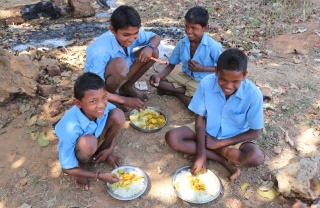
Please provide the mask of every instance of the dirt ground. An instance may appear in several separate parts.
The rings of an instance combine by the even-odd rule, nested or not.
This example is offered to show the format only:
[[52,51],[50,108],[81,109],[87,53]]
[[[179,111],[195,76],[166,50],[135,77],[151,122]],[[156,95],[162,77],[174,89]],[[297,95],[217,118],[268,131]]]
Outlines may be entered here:
[[[122,157],[125,165],[131,165],[139,167],[145,171],[149,178],[149,184],[145,193],[139,198],[129,201],[120,201],[111,197],[106,191],[106,186],[103,182],[90,181],[90,191],[80,191],[75,188],[72,177],[62,174],[59,165],[57,147],[58,141],[54,135],[51,127],[37,127],[40,131],[44,131],[50,142],[48,146],[41,148],[36,141],[32,140],[28,131],[29,127],[27,122],[28,112],[21,113],[13,118],[6,126],[0,129],[0,175],[0,207],[18,207],[24,204],[36,207],[119,207],[127,208],[140,207],[208,207],[229,208],[252,207],[267,208],[271,207],[282,208],[290,208],[294,203],[296,199],[279,196],[272,200],[261,197],[256,191],[263,181],[273,180],[271,171],[287,164],[290,159],[298,155],[306,156],[320,151],[320,53],[319,20],[308,23],[298,23],[295,28],[303,28],[308,30],[300,33],[287,33],[275,36],[265,43],[265,51],[271,51],[267,55],[250,61],[248,78],[260,86],[266,86],[272,88],[272,99],[266,104],[265,115],[265,127],[264,132],[258,142],[266,157],[265,163],[257,168],[241,168],[241,177],[233,183],[228,180],[229,173],[223,166],[209,160],[207,167],[219,176],[223,185],[223,190],[220,196],[212,202],[201,205],[191,204],[183,201],[176,196],[171,185],[172,174],[181,167],[189,164],[187,156],[181,153],[174,151],[165,143],[164,136],[169,129],[189,123],[194,120],[194,115],[183,106],[177,98],[169,96],[159,96],[149,84],[147,93],[149,97],[148,106],[159,108],[164,112],[168,120],[166,125],[161,131],[154,133],[145,133],[135,130],[131,127],[126,113],[127,120],[116,141],[115,155]],[[12,115],[23,106],[30,105],[38,115],[51,125],[63,115],[61,114],[53,118],[45,117],[41,109],[43,103],[54,97],[46,98],[38,96],[34,98],[20,95],[4,106],[0,108],[1,119],[7,118]],[[72,104],[72,93],[69,81],[65,86],[61,83],[62,93],[54,96],[63,99],[64,108],[68,109]],[[106,164],[89,166],[93,171],[112,171],[111,167]],[[296,144],[294,149],[284,140],[284,133],[282,129],[286,130],[291,138]],[[140,80],[147,80],[150,75],[162,67],[155,64]],[[245,194],[241,193],[241,187],[245,182],[250,184]],[[85,47],[75,49],[80,53],[84,53]],[[300,199],[310,205],[311,201]],[[280,148],[281,152],[273,150],[276,147]],[[73,72],[80,74],[82,70]]]

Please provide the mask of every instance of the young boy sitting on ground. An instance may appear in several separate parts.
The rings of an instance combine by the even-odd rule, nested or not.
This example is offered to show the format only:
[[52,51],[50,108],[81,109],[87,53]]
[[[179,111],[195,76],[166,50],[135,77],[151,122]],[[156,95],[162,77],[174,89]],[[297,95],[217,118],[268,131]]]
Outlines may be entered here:
[[113,167],[119,166],[121,162],[120,158],[112,155],[115,145],[115,138],[124,123],[125,119],[123,112],[112,104],[108,102],[105,86],[105,82],[97,75],[91,72],[87,72],[78,77],[74,85],[74,90],[75,104],[72,108],[68,110],[55,127],[56,134],[59,140],[58,150],[59,152],[59,160],[64,173],[74,176],[76,187],[82,190],[89,190],[89,184],[88,177],[111,183],[117,182],[120,179],[114,174],[105,172],[105,173],[94,172],[90,171],[85,168],[86,163],[92,161],[98,163],[106,161]]
[[206,162],[207,158],[218,162],[225,166],[231,174],[230,178],[231,182],[240,176],[240,169],[233,164],[237,164],[248,167],[254,167],[263,163],[264,159],[264,155],[258,147],[253,141],[259,138],[262,129],[264,125],[263,116],[263,97],[261,92],[253,83],[246,79],[247,71],[247,57],[242,51],[235,49],[230,49],[223,52],[220,56],[217,63],[216,75],[212,74],[205,77],[201,82],[188,108],[196,114],[195,124],[188,126],[184,126],[168,131],[165,136],[166,141],[173,149],[195,156],[191,169],[192,173],[196,175],[201,169],[206,170]]
[[[123,104],[133,108],[138,109],[146,107],[145,100],[149,97],[136,91],[133,87],[134,83],[155,63],[149,57],[158,57],[158,50],[157,48],[160,43],[160,37],[153,32],[139,31],[141,24],[141,20],[139,14],[133,7],[122,5],[117,8],[111,15],[109,31],[100,36],[90,44],[86,50],[85,72],[92,72],[98,74],[101,78],[105,80],[108,93],[108,97],[109,101],[117,105]],[[134,52],[132,50],[137,47],[142,47]],[[114,94],[119,90],[119,95]]]
[[[187,36],[178,42],[177,46],[174,49],[168,61],[169,63],[160,73],[152,75],[149,80],[151,85],[157,88],[160,95],[162,94],[173,95],[179,98],[186,107],[187,107],[198,86],[199,82],[206,76],[215,72],[215,68],[218,58],[222,51],[222,47],[220,43],[216,42],[205,33],[209,29],[208,21],[209,17],[208,12],[205,8],[198,6],[189,9],[185,16],[185,31]],[[182,72],[174,73],[172,71],[179,62],[182,62]]]

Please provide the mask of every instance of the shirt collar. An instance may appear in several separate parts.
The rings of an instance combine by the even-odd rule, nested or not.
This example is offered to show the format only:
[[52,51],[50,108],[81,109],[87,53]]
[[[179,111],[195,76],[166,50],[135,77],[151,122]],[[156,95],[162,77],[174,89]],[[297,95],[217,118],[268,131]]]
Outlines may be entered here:
[[111,40],[112,49],[114,53],[115,54],[119,52],[124,53],[124,50],[120,45],[114,34],[113,35],[111,31],[110,30],[108,35],[112,36],[111,37],[112,42]]
[[[203,44],[204,45],[209,45],[209,41],[208,36],[206,33],[203,33],[203,36],[199,45]],[[184,35],[186,36],[182,39],[182,43],[183,41],[186,45],[187,43],[187,46],[190,46],[190,40],[189,40],[187,35]]]

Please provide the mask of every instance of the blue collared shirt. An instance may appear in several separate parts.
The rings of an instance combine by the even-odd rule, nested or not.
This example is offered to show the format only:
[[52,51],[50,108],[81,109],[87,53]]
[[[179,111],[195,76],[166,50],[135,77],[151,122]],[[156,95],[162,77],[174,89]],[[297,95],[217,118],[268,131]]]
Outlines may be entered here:
[[102,132],[105,126],[108,116],[109,111],[115,108],[114,104],[108,103],[103,116],[99,118],[97,118],[95,122],[88,119],[81,111],[77,106],[73,106],[72,108],[67,111],[55,127],[55,131],[57,136],[59,140],[58,148],[59,154],[59,160],[62,168],[67,169],[74,168],[78,166],[78,161],[75,154],[75,148],[78,138],[84,135],[88,134],[93,135],[98,138]]
[[[210,67],[216,66],[219,57],[222,52],[222,45],[211,38],[205,33],[204,33],[200,43],[192,59],[198,62],[204,66],[212,66]],[[192,77],[199,83],[206,75],[214,73],[212,72],[193,72],[189,70],[188,66],[188,62],[191,58],[190,53],[190,41],[186,35],[182,40],[180,40],[172,52],[168,60],[169,63],[175,65],[182,63],[182,71],[188,75]]]
[[238,90],[226,100],[225,95],[218,84],[218,78],[213,74],[204,78],[200,83],[188,107],[192,111],[198,115],[206,117],[206,132],[210,135],[219,139],[223,139],[230,138],[251,129],[261,129],[264,127],[263,110],[263,97],[261,91],[253,83],[246,79],[241,84]]
[[138,38],[134,41],[130,47],[127,47],[127,55],[123,48],[119,44],[116,38],[110,30],[100,36],[96,39],[87,47],[86,52],[86,60],[84,68],[84,72],[92,72],[99,75],[105,81],[104,72],[105,74],[105,69],[109,62],[111,60],[118,57],[121,57],[125,59],[128,67],[127,72],[128,72],[132,64],[136,59],[134,56],[133,49],[140,46],[143,46],[149,43],[154,36],[156,34],[152,32],[140,31],[139,32]]

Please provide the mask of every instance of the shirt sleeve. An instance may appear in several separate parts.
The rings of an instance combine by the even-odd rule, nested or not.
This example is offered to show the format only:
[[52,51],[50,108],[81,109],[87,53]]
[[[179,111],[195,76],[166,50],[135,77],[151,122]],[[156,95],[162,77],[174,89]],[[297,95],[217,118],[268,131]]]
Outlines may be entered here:
[[74,123],[70,121],[73,119],[64,119],[62,118],[56,126],[55,128],[57,137],[58,137],[59,141],[58,149],[59,153],[59,160],[62,168],[67,169],[74,168],[78,166],[78,161],[75,154],[75,148],[77,139],[83,134],[83,132],[80,127],[81,126]]
[[213,61],[214,61],[216,67],[218,60],[218,59],[220,55],[222,52],[222,47],[220,43],[216,42],[214,43],[216,44],[211,44],[210,47],[210,56]]
[[247,113],[247,117],[250,129],[256,129],[254,130],[261,129],[264,127],[264,123],[263,104],[263,98],[262,94],[258,89],[255,94],[254,98]]
[[206,116],[207,114],[206,108],[205,105],[205,101],[203,85],[200,83],[190,103],[188,107],[191,111],[201,116]]
[[134,41],[134,46],[132,48],[136,47],[141,46],[147,45],[150,41],[156,34],[152,32],[148,31],[139,31],[139,35],[135,42]]

